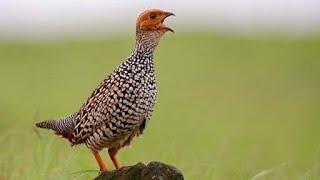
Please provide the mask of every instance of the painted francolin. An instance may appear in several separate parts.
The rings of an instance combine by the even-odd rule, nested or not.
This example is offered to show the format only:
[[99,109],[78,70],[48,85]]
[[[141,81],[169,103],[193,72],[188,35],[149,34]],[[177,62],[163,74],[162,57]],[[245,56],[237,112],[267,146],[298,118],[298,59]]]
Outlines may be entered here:
[[99,154],[99,151],[107,147],[109,155],[116,169],[121,167],[116,155],[119,149],[130,144],[131,140],[136,136],[142,134],[145,127],[151,116],[156,99],[156,83],[154,71],[154,66],[153,53],[161,37],[168,31],[174,31],[163,24],[166,18],[174,14],[157,9],[147,10],[140,14],[137,20],[136,29],[136,43],[132,54],[125,60],[96,88],[88,99],[77,112],[61,119],[44,121],[36,124],[37,127],[49,129],[53,130],[56,134],[68,139],[72,146],[84,143],[92,152],[100,168],[100,171],[107,171],[107,168]]

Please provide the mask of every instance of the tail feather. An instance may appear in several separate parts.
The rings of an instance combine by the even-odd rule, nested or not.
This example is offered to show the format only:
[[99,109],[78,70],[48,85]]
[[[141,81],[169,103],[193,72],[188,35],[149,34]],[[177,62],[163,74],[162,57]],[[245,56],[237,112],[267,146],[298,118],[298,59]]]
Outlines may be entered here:
[[54,127],[55,121],[56,120],[45,120],[47,121],[43,121],[35,124],[37,126],[35,127],[47,129],[52,129]]
[[69,132],[73,129],[73,119],[74,115],[71,115],[64,118],[57,120],[48,120],[40,122],[35,124],[37,128],[38,127],[41,128],[54,130],[56,132],[60,134],[64,133]]

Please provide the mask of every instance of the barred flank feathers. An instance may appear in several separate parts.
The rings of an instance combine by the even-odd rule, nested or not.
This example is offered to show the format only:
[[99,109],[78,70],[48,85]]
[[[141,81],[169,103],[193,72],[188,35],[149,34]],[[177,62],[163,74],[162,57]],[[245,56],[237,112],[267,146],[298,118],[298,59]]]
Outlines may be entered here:
[[44,121],[37,123],[36,122],[36,126],[40,128],[51,129],[59,133],[70,132],[73,128],[73,121],[74,115],[71,115],[64,118],[57,120],[50,120]]

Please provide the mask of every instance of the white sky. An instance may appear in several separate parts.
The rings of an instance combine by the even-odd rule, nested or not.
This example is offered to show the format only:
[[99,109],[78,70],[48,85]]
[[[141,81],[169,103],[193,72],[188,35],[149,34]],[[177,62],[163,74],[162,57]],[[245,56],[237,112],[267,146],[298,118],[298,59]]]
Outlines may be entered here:
[[154,8],[158,8],[169,11],[174,12],[177,16],[168,20],[168,24],[177,31],[194,31],[206,29],[212,29],[218,31],[231,31],[244,33],[249,32],[276,32],[280,31],[286,33],[302,35],[315,33],[319,33],[320,25],[320,0],[210,0],[195,0],[191,1],[181,0],[0,0],[0,37],[5,38],[39,38],[102,34],[105,35],[109,32],[133,32],[137,15],[145,9]]

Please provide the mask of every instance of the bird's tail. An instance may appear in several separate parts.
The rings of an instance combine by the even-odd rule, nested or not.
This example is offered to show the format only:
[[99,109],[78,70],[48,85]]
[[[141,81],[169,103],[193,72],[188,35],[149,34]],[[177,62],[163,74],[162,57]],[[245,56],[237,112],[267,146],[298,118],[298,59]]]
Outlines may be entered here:
[[44,120],[46,121],[39,122],[35,124],[37,126],[35,127],[47,129],[51,129],[53,130],[57,128],[54,128],[56,123],[55,121],[57,120]]
[[73,128],[73,121],[74,115],[71,115],[64,118],[56,120],[48,120],[40,122],[35,124],[37,128],[38,127],[41,128],[54,130],[56,132],[60,134],[67,132],[70,132]]

